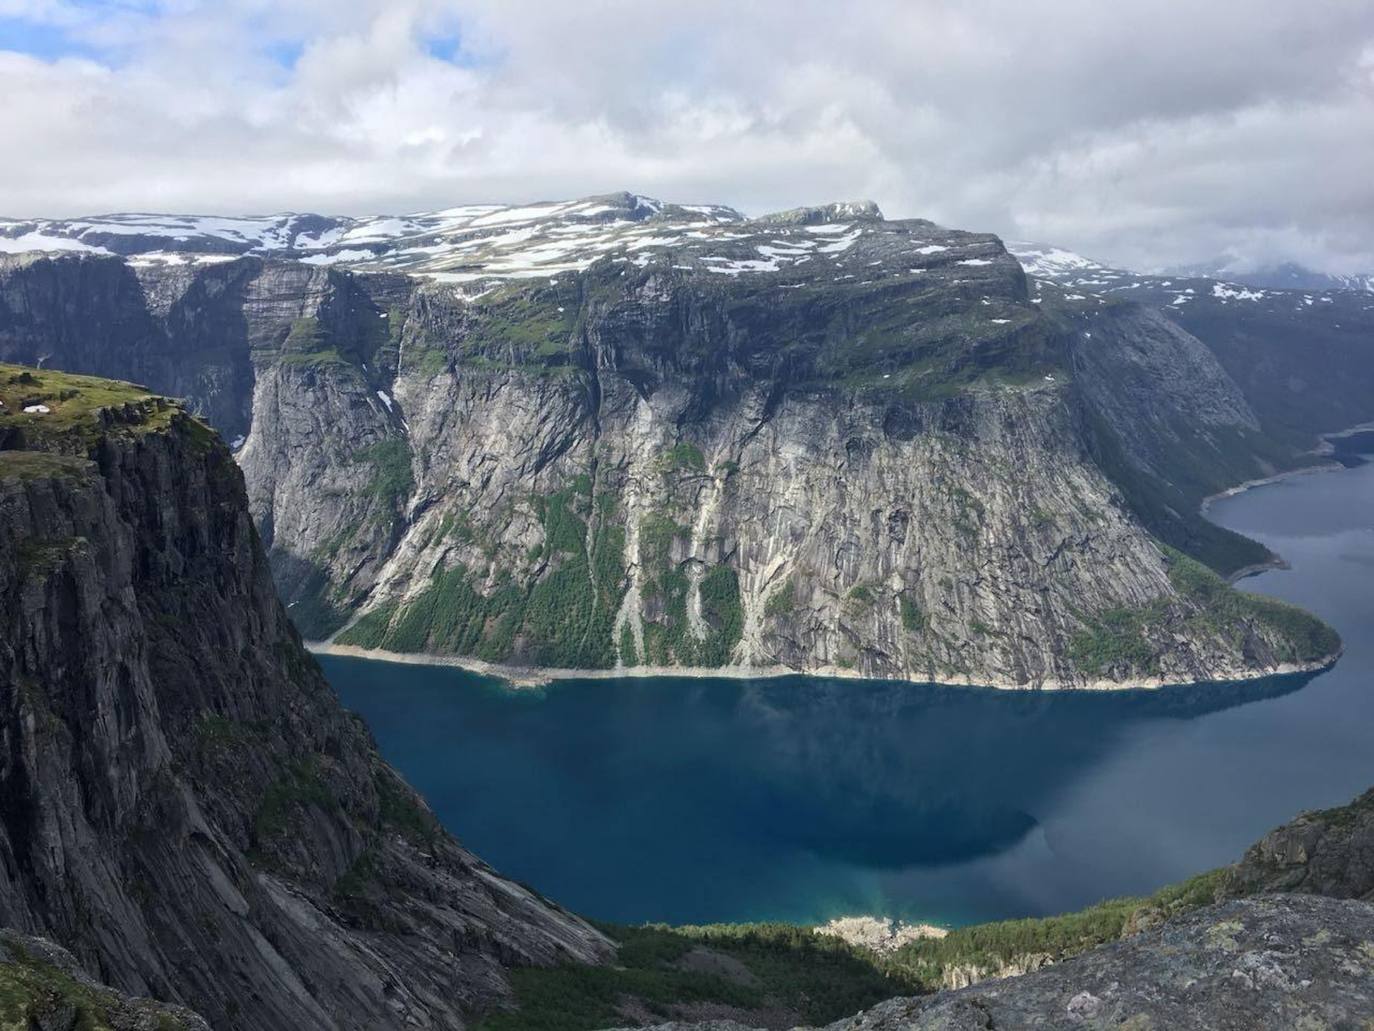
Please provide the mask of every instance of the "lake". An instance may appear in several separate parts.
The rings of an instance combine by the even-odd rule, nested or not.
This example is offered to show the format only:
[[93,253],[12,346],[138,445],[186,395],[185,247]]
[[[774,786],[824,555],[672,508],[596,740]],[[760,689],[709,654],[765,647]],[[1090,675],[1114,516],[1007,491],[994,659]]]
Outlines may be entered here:
[[1281,480],[1214,503],[1213,520],[1265,542],[1293,565],[1246,579],[1241,586],[1305,606],[1341,631],[1347,651],[1335,668],[1319,675],[1214,686],[1103,694],[1030,693],[800,677],[754,681],[674,678],[567,681],[539,690],[516,690],[460,670],[321,656],[319,660],[346,705],[365,716],[387,758],[423,793],[449,830],[496,868],[586,915],[619,922],[822,921],[838,915],[870,914],[954,924],[1072,910],[1111,896],[1142,893],[1235,859],[1251,841],[1301,810],[1343,803],[1374,782],[1374,469],[1374,464]]

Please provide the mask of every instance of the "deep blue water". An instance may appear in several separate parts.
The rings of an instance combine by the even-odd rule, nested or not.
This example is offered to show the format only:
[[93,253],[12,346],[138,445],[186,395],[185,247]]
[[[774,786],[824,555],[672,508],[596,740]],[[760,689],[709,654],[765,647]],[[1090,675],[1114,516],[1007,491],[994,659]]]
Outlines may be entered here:
[[868,912],[951,924],[1063,911],[1116,895],[1144,892],[1236,858],[1251,841],[1300,810],[1340,803],[1374,783],[1374,465],[1283,480],[1216,503],[1212,519],[1267,542],[1293,565],[1243,581],[1242,586],[1290,600],[1326,617],[1345,638],[1346,655],[1329,673],[1243,684],[1104,694],[1038,694],[813,678],[748,681],[672,679],[566,681],[547,689],[517,691],[459,670],[320,657],[346,705],[365,716],[386,755],[426,797],[449,829],[501,871],[588,915],[618,921],[817,920]]

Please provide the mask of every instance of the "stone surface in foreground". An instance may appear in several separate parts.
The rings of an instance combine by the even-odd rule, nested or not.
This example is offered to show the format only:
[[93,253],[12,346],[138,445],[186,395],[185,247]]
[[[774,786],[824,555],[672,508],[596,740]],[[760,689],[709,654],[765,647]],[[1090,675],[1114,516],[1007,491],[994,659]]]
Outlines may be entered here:
[[[959,1031],[1028,1028],[1230,1029],[1367,1028],[1374,1023],[1374,903],[1285,894],[1236,900],[1210,906],[1151,931],[1094,950],[1030,974],[922,997],[893,999],[828,1027],[827,1031]],[[664,1024],[658,1031],[740,1031],[739,1024]]]

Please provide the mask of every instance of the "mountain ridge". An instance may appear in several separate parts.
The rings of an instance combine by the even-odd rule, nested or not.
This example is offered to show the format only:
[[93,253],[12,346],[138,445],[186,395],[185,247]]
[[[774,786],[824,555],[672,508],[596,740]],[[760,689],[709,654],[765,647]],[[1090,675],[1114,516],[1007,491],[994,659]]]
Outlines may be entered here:
[[[1155,539],[1228,573],[1272,559],[1263,548],[1203,521],[1196,509],[1206,495],[1304,462],[1296,435],[1279,438],[1209,348],[1144,305],[1075,297],[1027,276],[997,238],[914,220],[885,220],[869,205],[823,206],[756,221],[622,197],[614,204],[586,201],[482,214],[459,208],[457,238],[483,241],[457,273],[448,248],[422,276],[248,256],[198,265],[83,255],[0,259],[0,356],[130,376],[185,396],[237,445],[256,518],[293,617],[314,640],[343,631],[341,644],[547,667],[791,669],[949,682],[1079,686],[1243,677],[1329,661],[1226,601],[1244,647],[1226,644],[1199,606],[1223,599],[1213,588],[1185,598],[1178,563]],[[576,581],[581,598],[554,600]]]

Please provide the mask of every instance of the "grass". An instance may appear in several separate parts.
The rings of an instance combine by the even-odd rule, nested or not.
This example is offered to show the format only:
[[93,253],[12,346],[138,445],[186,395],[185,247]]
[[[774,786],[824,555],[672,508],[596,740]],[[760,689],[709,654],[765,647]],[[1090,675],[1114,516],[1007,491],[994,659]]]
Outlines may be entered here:
[[[0,363],[0,447],[7,451],[40,449],[70,455],[86,456],[101,436],[110,432],[143,433],[169,428],[174,417],[186,414],[176,402],[152,393],[142,386],[99,378]],[[13,469],[16,475],[35,475],[42,461],[5,459],[3,468],[7,476]],[[76,468],[48,461],[47,467],[64,475],[76,474]],[[25,413],[23,408],[40,405],[50,409],[45,413]]]
[[60,455],[37,451],[0,451],[0,479],[32,480],[58,478],[79,479],[89,474],[94,468],[86,459],[74,456]]
[[1159,657],[1156,647],[1146,636],[1147,631],[1165,617],[1168,604],[1161,602],[1138,608],[1116,607],[1097,614],[1072,636],[1069,643],[1069,657],[1078,669],[1088,674],[1101,675],[1122,668],[1150,674],[1157,670]]

